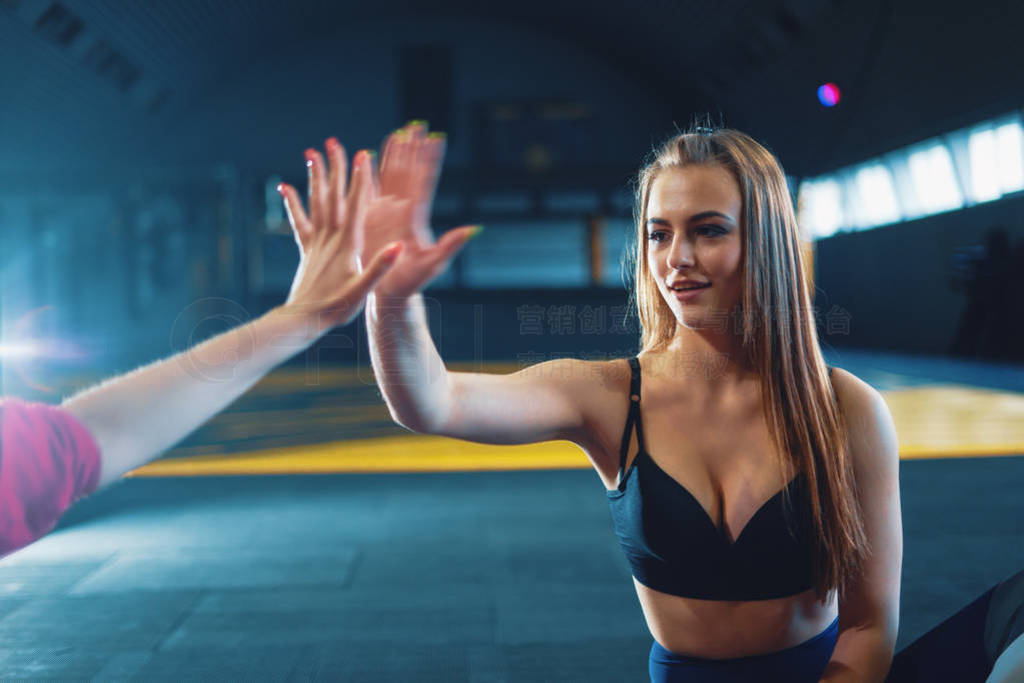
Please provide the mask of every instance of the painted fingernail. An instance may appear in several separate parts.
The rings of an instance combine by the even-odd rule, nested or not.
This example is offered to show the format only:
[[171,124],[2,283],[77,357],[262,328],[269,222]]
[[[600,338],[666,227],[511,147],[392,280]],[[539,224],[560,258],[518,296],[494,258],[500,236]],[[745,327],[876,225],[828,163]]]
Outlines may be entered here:
[[333,151],[340,147],[340,143],[336,138],[332,136],[326,140],[326,146],[328,150]]
[[440,131],[436,131],[428,134],[428,139],[445,140],[447,136],[445,132]]
[[471,227],[469,239],[472,239],[476,237],[485,230],[483,225],[475,225]]
[[314,149],[310,148],[305,151],[306,166],[309,167],[313,165],[315,158],[315,154]]
[[280,194],[284,195],[286,186],[284,183],[279,183],[276,187],[276,191]]
[[410,120],[407,124],[407,126],[419,126],[426,127],[428,124],[428,122],[424,120],[420,120]]

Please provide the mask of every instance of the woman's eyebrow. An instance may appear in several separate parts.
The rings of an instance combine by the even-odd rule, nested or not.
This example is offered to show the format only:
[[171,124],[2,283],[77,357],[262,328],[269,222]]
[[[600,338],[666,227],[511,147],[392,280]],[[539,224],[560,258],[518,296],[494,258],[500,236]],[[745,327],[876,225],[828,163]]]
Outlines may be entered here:
[[[713,210],[709,210],[695,214],[689,218],[687,222],[691,223],[713,217],[722,218],[734,224],[735,220],[730,216],[721,212]],[[670,225],[669,221],[665,219],[657,217],[651,217],[647,219],[647,224]]]
[[717,217],[725,219],[731,222],[735,222],[733,218],[726,214],[718,211],[711,210],[707,211],[701,212],[690,217],[689,222],[694,222],[708,218]]

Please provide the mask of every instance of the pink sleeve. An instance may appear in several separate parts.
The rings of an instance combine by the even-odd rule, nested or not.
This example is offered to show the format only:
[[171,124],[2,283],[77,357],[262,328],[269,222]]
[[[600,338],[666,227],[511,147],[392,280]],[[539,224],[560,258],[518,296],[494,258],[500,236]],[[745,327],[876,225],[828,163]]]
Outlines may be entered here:
[[52,529],[61,515],[75,500],[94,491],[98,483],[100,471],[100,454],[94,439],[84,426],[68,412],[58,407],[40,403],[30,403],[14,399],[1,399],[0,404],[0,557],[36,540]]

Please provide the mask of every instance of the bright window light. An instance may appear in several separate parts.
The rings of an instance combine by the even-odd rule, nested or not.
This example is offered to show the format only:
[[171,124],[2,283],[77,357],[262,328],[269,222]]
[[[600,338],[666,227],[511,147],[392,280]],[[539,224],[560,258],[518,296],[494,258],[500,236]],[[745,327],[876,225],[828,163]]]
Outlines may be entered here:
[[843,218],[840,188],[838,183],[830,178],[825,180],[807,181],[801,184],[798,195],[799,221],[809,232],[812,238],[822,238],[834,234],[843,224]]
[[1017,121],[995,128],[995,143],[997,150],[997,167],[1001,190],[1006,193],[1024,189],[1024,144],[1024,135],[1021,124]]
[[915,194],[918,200],[920,210],[925,214],[936,213],[961,207],[964,201],[956,180],[951,155],[944,144],[938,143],[929,147],[917,150],[909,155],[909,166]]
[[800,224],[812,238],[828,236],[842,228],[869,228],[960,208],[965,205],[996,200],[1008,194],[1024,191],[1024,122],[1019,113],[984,122],[911,147],[893,151],[874,161],[840,170],[800,184],[798,210]]
[[993,128],[985,128],[971,133],[968,139],[968,152],[969,156],[972,199],[977,202],[982,202],[997,199],[1002,195],[998,173],[998,164],[996,138]]
[[901,216],[899,206],[896,196],[892,177],[887,167],[880,163],[874,163],[863,167],[857,171],[854,179],[858,201],[858,227],[872,227],[900,221]]

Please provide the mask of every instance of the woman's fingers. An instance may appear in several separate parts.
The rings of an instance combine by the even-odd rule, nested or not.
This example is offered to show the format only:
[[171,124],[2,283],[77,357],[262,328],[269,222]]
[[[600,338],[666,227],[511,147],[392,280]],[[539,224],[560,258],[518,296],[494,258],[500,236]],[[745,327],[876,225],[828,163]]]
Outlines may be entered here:
[[445,152],[446,142],[446,135],[441,132],[432,132],[420,142],[414,178],[415,188],[417,199],[431,201],[436,189]]
[[326,140],[325,146],[327,151],[328,164],[326,205],[329,224],[329,230],[336,230],[344,217],[346,189],[347,167],[347,160],[345,150],[336,138],[331,137]]
[[309,218],[313,227],[317,229],[321,228],[325,219],[326,185],[323,157],[319,152],[311,148],[306,150],[305,154],[308,173],[308,196]]
[[424,122],[414,121],[392,133],[386,144],[387,159],[385,164],[382,159],[381,180],[381,193],[405,197],[409,195],[411,181],[420,140],[425,136],[426,126]]
[[372,171],[371,158],[368,150],[359,150],[353,160],[353,167],[352,178],[345,204],[346,205],[341,227],[341,248],[348,252],[360,253],[363,244],[365,219],[372,195]]
[[410,174],[408,190],[408,196],[412,199],[415,210],[413,216],[413,227],[422,240],[429,244],[433,240],[429,227],[430,213],[444,155],[446,138],[443,133],[432,133],[420,138],[416,145],[417,150],[414,164]]
[[281,183],[277,186],[277,190],[282,197],[289,222],[301,246],[308,238],[311,233],[311,226],[296,189],[287,183]]
[[380,169],[380,194],[385,195],[399,195],[401,188],[401,177],[404,171],[403,165],[408,145],[409,135],[407,129],[403,127],[396,130],[386,140],[381,158]]
[[450,259],[470,240],[482,232],[484,226],[478,225],[471,225],[457,228],[450,230],[442,235],[433,249],[439,256],[442,261],[446,261]]
[[417,142],[426,136],[428,125],[426,121],[418,120],[413,120],[406,125],[406,129],[409,133],[412,142]]
[[397,139],[397,134],[403,129],[396,129],[385,138],[382,148],[380,159],[380,172],[382,175],[388,171],[390,166],[392,157],[396,149]]
[[397,193],[405,197],[415,199],[417,173],[419,166],[418,162],[427,133],[427,128],[425,122],[419,121],[412,121],[406,127],[406,135],[404,139],[405,143],[400,151],[398,163],[402,171],[398,180],[399,187]]
[[380,186],[380,180],[377,162],[377,155],[375,151],[371,150],[367,150],[367,159],[366,161],[368,181],[366,189],[370,198],[375,199],[381,195]]
[[426,252],[423,257],[423,268],[427,275],[426,279],[420,284],[420,288],[425,287],[428,282],[444,271],[451,260],[465,245],[468,241],[480,233],[484,228],[479,225],[459,227],[449,231],[442,236],[435,245]]

